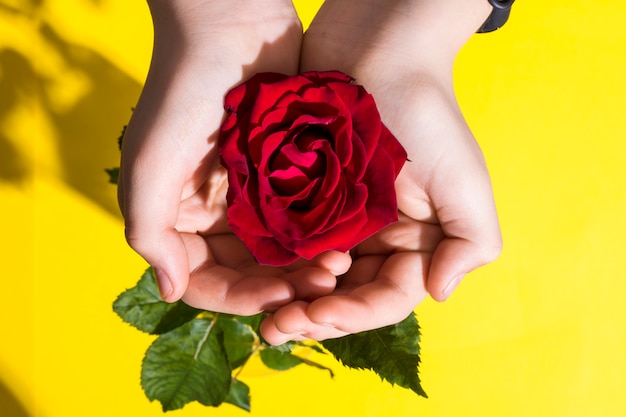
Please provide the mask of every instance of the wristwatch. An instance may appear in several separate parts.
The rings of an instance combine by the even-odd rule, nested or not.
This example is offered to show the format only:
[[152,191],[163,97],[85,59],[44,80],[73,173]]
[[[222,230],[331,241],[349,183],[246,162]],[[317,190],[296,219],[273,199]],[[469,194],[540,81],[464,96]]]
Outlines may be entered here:
[[483,24],[478,30],[477,33],[484,33],[493,31],[498,29],[505,24],[509,17],[511,8],[515,0],[488,0],[491,5],[492,5],[493,9],[491,13]]

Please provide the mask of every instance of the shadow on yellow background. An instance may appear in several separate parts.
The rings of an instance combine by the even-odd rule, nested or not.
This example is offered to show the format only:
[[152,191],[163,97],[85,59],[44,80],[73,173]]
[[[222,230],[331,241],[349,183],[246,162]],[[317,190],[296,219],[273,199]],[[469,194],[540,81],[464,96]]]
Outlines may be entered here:
[[[79,193],[86,196],[113,215],[117,215],[119,210],[110,188],[102,179],[102,168],[116,164],[119,158],[115,140],[129,117],[133,106],[141,89],[141,84],[95,50],[62,38],[52,25],[39,16],[42,6],[33,2],[32,9],[25,11],[6,7],[3,14],[10,24],[11,20],[32,19],[33,29],[36,34],[30,38],[23,32],[14,34],[25,37],[16,45],[6,45],[0,53],[0,61],[3,71],[0,105],[0,116],[5,122],[16,116],[13,112],[21,106],[29,106],[33,117],[30,134],[43,134],[54,140],[45,150],[30,149],[46,162],[45,168]],[[0,141],[2,149],[0,176],[7,181],[20,182],[29,175],[30,155],[21,155],[15,144],[7,137],[12,131],[4,128]],[[45,132],[37,131],[38,124],[42,124]],[[46,150],[52,154],[44,155]]]
[[[561,4],[519,0],[505,29],[492,34],[475,36],[460,53],[454,73],[459,102],[485,154],[491,172],[506,246],[500,260],[471,274],[448,302],[440,305],[428,300],[416,309],[424,333],[421,377],[430,399],[421,399],[402,389],[389,387],[369,373],[344,370],[331,360],[325,360],[338,373],[333,381],[323,372],[300,368],[284,373],[251,372],[245,381],[251,385],[253,415],[317,415],[328,413],[359,416],[485,416],[616,417],[625,416],[626,350],[624,251],[626,247],[626,119],[623,115],[626,92],[626,1],[592,3],[576,0]],[[140,359],[152,339],[123,324],[110,310],[114,297],[137,281],[146,264],[126,246],[113,187],[108,184],[104,169],[118,164],[117,138],[138,97],[150,61],[151,27],[146,3],[117,0],[0,0],[0,279],[2,283],[0,313],[0,413],[1,417],[161,416],[159,405],[147,401],[139,386]],[[215,410],[191,405],[172,416],[240,416],[247,414],[228,405]],[[295,2],[306,25],[322,0]]]
[[15,397],[12,392],[11,393],[5,385],[0,380],[0,406],[4,415],[8,417],[29,417],[31,416],[24,408]]

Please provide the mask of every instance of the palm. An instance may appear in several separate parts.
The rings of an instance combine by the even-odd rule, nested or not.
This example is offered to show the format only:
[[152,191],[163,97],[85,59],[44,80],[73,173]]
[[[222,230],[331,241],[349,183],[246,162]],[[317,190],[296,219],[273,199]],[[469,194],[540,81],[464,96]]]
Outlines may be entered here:
[[295,297],[305,298],[318,296],[333,289],[336,280],[329,270],[345,272],[350,257],[335,253],[325,254],[309,263],[298,263],[285,268],[267,268],[259,265],[228,228],[226,216],[226,174],[220,166],[217,148],[218,133],[223,116],[223,98],[228,90],[258,72],[270,71],[291,74],[297,72],[302,35],[300,23],[290,2],[281,1],[260,10],[245,3],[230,5],[217,2],[202,2],[202,7],[190,8],[191,3],[165,2],[152,10],[155,24],[155,47],[148,79],[124,138],[119,192],[120,204],[126,220],[128,242],[157,270],[157,277],[166,276],[173,285],[173,291],[164,293],[167,301],[183,297],[190,304],[204,309],[241,314],[251,314],[283,304]]
[[406,46],[404,42],[394,43],[385,38],[375,41],[378,35],[393,33],[364,23],[360,32],[354,31],[354,19],[344,27],[337,17],[342,13],[356,13],[356,19],[372,17],[362,15],[347,2],[335,2],[321,10],[305,36],[301,61],[301,70],[340,70],[352,76],[375,97],[383,121],[408,151],[408,159],[396,182],[400,221],[377,233],[352,251],[353,264],[349,271],[340,278],[335,291],[310,303],[301,301],[290,304],[280,309],[263,323],[262,331],[267,340],[276,343],[299,338],[326,339],[392,324],[404,319],[428,293],[440,301],[449,295],[448,281],[461,271],[468,271],[492,259],[499,250],[499,232],[489,179],[481,153],[456,103],[450,74],[445,71],[430,70],[428,64],[417,66],[417,70],[406,65]]

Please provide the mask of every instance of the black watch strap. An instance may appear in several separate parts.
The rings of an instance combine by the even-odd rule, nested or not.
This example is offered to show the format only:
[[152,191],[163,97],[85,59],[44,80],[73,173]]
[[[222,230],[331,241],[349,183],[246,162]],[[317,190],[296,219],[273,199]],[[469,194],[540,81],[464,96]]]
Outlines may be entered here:
[[478,30],[477,33],[484,33],[493,31],[498,29],[505,24],[509,17],[511,8],[515,0],[488,0],[491,5],[492,5],[493,9],[491,13],[487,19],[483,24]]

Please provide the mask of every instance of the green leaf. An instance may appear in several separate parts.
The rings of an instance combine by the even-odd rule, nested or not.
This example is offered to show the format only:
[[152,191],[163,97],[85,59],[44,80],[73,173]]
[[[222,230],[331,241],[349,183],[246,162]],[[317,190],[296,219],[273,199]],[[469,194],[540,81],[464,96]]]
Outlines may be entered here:
[[268,368],[276,370],[287,370],[292,368],[302,363],[303,360],[289,352],[282,352],[278,350],[265,348],[265,349],[260,350],[259,354],[262,361]]
[[420,336],[419,325],[413,312],[411,315],[401,322],[395,325],[347,336],[338,339],[322,341],[322,345],[332,353],[340,362],[351,368],[372,370],[382,378],[392,384],[396,384],[409,389],[422,396],[428,397],[421,386],[418,374],[419,356],[420,351],[419,344]]
[[217,324],[224,333],[224,345],[232,368],[235,369],[243,365],[252,354],[254,352],[258,337],[251,327],[239,321],[240,316],[235,316],[219,314]]
[[[259,351],[259,355],[262,361],[268,368],[281,371],[290,369],[298,365],[302,364],[323,370],[328,371],[332,379],[334,377],[334,373],[332,369],[309,359],[292,353],[291,352],[278,349],[275,349],[276,346],[269,346]],[[315,351],[319,351],[325,354],[327,353],[315,345],[308,345],[297,343],[298,346]],[[288,344],[278,345],[280,346],[284,346]]]
[[249,412],[251,411],[250,400],[250,391],[248,386],[244,383],[237,379],[233,379],[231,385],[229,394],[224,402],[234,405],[244,410]]
[[296,345],[299,346],[313,350],[315,352],[322,354],[327,354],[327,351],[323,350],[319,345],[318,342],[313,343],[297,342],[296,341]]
[[279,345],[272,345],[265,342],[264,347],[265,349],[269,349],[274,350],[280,352],[287,353],[291,352],[291,351],[296,344],[297,343],[293,341],[289,341]]
[[[127,125],[124,125],[120,134],[117,140],[119,150],[123,149],[122,148],[122,144],[123,138],[127,129]],[[134,110],[134,107],[133,109],[130,110]]]
[[111,184],[117,185],[118,184],[119,172],[120,171],[119,167],[115,167],[110,169],[105,169],[105,171],[109,176],[109,181],[107,181]]
[[218,406],[225,400],[230,391],[232,371],[223,344],[223,333],[214,320],[196,319],[180,327],[158,337],[148,349],[142,364],[141,383],[148,398],[152,401],[156,399],[160,402],[164,411],[179,409],[191,401],[197,401],[204,405]]
[[113,304],[113,310],[126,322],[142,331],[152,334],[162,334],[178,327],[188,322],[197,316],[201,311],[185,304],[181,301],[170,303],[162,301],[157,287],[153,270],[149,268],[143,275],[136,286],[120,294]]
[[221,313],[223,316],[227,316],[232,318],[237,321],[250,327],[254,333],[258,335],[260,333],[259,329],[262,321],[266,314],[262,313],[250,316],[246,316],[230,315]]
[[298,356],[301,360],[303,364],[322,370],[328,371],[330,375],[331,378],[334,378],[334,372],[332,369],[317,362],[315,362],[306,358],[300,357]]

